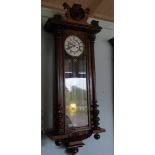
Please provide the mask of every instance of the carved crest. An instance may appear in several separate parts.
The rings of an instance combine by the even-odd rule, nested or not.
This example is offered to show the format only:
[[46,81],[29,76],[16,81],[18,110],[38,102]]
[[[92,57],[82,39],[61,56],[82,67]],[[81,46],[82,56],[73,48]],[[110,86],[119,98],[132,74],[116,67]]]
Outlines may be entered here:
[[67,9],[66,14],[65,12],[66,19],[68,22],[79,23],[87,24],[88,14],[89,16],[89,10],[90,12],[89,8],[86,8],[85,10],[82,8],[80,4],[73,4],[73,6],[71,7],[66,3],[63,4],[64,9]]

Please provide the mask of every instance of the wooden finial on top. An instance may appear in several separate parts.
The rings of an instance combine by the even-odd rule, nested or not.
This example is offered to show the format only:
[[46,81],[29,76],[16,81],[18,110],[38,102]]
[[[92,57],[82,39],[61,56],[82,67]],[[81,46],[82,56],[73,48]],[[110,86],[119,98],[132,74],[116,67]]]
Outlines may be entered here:
[[71,8],[67,3],[63,3],[63,5],[64,9],[65,9],[67,10],[65,14],[66,18],[67,21],[73,23],[87,24],[86,25],[88,24],[87,21],[89,14],[90,9],[89,8],[83,9],[80,4],[73,4],[73,5]]

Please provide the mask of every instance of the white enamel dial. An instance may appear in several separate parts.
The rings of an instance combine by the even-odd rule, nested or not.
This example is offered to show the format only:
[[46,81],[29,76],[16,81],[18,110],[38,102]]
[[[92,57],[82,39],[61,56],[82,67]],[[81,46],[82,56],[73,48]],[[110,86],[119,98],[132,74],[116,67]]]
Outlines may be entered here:
[[78,37],[74,35],[71,35],[67,37],[65,41],[64,46],[65,50],[69,55],[77,57],[81,55],[82,54],[84,49],[84,45],[81,39]]

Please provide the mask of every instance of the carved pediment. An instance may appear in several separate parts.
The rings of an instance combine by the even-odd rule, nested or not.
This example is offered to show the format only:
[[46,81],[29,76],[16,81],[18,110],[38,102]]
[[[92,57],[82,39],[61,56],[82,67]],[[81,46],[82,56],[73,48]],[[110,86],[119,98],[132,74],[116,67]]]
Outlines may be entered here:
[[64,9],[65,9],[67,10],[65,14],[66,19],[68,22],[77,23],[87,24],[88,14],[89,16],[89,10],[90,12],[89,8],[83,9],[80,4],[73,4],[73,6],[71,7],[66,3],[63,4]]

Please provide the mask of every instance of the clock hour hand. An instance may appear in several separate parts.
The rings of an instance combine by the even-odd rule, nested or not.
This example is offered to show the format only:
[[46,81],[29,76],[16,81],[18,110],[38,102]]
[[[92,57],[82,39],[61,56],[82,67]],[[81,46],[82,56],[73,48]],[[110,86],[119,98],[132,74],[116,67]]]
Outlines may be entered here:
[[77,46],[73,44],[74,43],[68,42],[68,45],[67,50],[72,49],[70,48]]
[[66,49],[69,50],[73,47],[75,46],[71,45],[68,45]]

